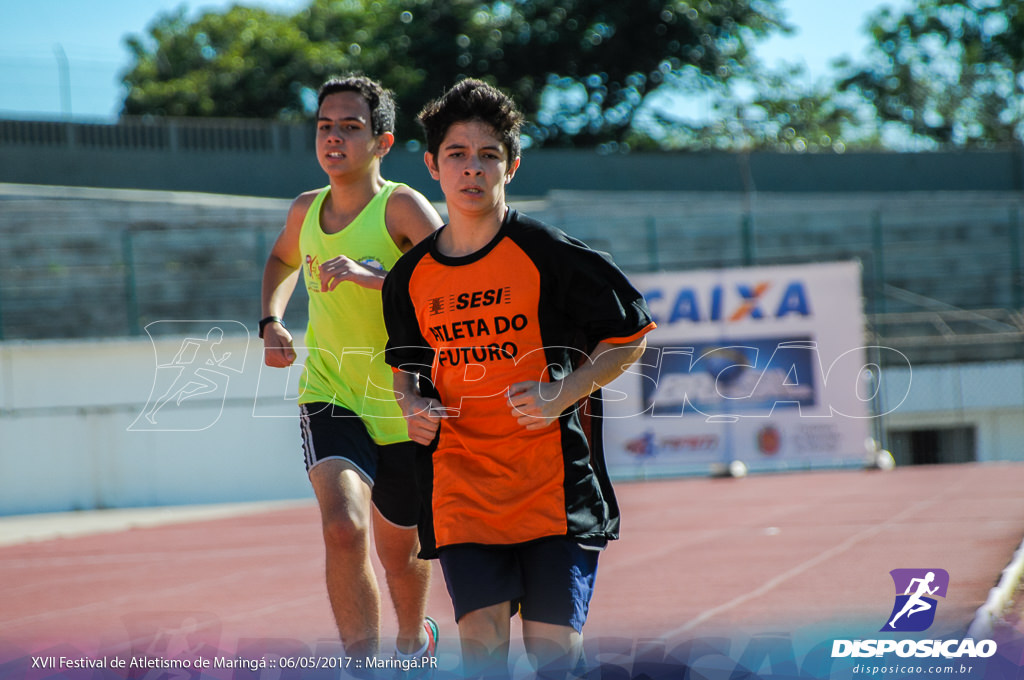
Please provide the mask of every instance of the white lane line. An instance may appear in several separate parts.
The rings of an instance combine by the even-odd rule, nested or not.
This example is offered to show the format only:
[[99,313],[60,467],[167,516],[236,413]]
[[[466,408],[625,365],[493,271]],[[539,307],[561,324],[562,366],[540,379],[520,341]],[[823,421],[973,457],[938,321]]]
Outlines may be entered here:
[[940,502],[937,497],[917,503],[882,523],[861,531],[835,546],[822,552],[767,581],[757,588],[720,605],[705,610],[686,623],[663,634],[662,639],[671,639],[697,627],[718,615],[742,605],[771,591],[783,583],[834,557],[847,551],[859,543],[880,533],[894,524],[898,523],[930,506]]

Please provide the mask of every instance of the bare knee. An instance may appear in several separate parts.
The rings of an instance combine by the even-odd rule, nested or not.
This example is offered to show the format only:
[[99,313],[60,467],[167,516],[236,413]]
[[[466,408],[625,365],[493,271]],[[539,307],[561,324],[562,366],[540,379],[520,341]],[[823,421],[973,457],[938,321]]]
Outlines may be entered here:
[[368,519],[357,514],[341,510],[325,513],[322,519],[324,540],[328,548],[347,551],[358,549],[365,549],[368,544],[369,524]]
[[459,619],[458,624],[465,675],[469,677],[503,677],[507,671],[509,636],[510,603],[506,602],[468,613]]
[[368,483],[344,461],[330,460],[315,466],[310,473],[310,478],[320,506],[325,544],[328,548],[365,550],[368,544],[370,523],[370,488]]
[[565,677],[578,665],[582,654],[582,635],[570,626],[556,625],[524,620],[523,625],[524,646],[538,673],[538,677],[548,678]]

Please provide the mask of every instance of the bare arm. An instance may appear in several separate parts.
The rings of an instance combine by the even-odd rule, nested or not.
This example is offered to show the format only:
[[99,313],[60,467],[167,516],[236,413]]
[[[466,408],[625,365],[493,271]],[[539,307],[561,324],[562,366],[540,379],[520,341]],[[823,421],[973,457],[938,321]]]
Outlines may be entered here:
[[323,292],[333,291],[339,284],[345,281],[349,281],[366,288],[377,290],[381,290],[386,273],[380,270],[366,266],[344,255],[338,255],[319,265],[319,275]]
[[[299,245],[299,233],[313,194],[303,194],[295,200],[289,210],[285,225],[275,241],[265,265],[262,282],[262,317],[275,316],[283,319],[289,301],[293,293],[300,274],[301,256]],[[268,323],[264,329],[264,360],[268,366],[286,367],[292,364],[296,358],[292,336],[281,323]]]
[[389,233],[400,250],[404,253],[443,225],[443,221],[435,209],[423,195],[409,187],[399,187],[392,195],[387,205],[385,219]]
[[394,394],[406,420],[410,439],[422,445],[429,445],[435,436],[440,425],[440,416],[430,414],[430,408],[441,405],[436,400],[422,397],[419,392],[418,385],[418,377],[414,374],[403,371],[395,371],[393,384]]
[[590,360],[579,367],[561,380],[553,382],[542,382],[530,381],[517,383],[509,387],[509,405],[519,424],[528,429],[541,429],[551,424],[568,408],[597,389],[606,385],[616,378],[640,358],[646,347],[646,337],[628,343],[616,343],[602,342],[597,345]]

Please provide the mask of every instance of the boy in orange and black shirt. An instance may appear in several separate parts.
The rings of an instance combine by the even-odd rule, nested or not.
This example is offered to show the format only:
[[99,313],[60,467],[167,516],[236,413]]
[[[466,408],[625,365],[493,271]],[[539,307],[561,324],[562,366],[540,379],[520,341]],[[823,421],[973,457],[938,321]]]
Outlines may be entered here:
[[[436,445],[432,461],[431,526],[458,623],[466,673],[476,675],[507,667],[510,615],[520,609],[527,651],[543,666],[575,667],[581,655],[582,630],[592,592],[599,550],[618,533],[618,512],[600,448],[600,422],[580,402],[619,375],[640,356],[653,323],[644,300],[608,258],[567,235],[505,206],[504,188],[519,167],[519,114],[507,96],[479,81],[465,79],[419,114],[427,136],[425,162],[445,193],[450,222],[403,256],[384,283],[384,309],[389,338],[385,360],[395,368],[395,390],[414,441]],[[420,375],[429,380],[429,395],[419,392]]]

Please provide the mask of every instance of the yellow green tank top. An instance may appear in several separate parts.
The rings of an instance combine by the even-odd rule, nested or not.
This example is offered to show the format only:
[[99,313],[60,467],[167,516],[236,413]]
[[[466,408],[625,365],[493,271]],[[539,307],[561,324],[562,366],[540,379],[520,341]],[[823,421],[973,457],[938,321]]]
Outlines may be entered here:
[[309,353],[299,385],[299,403],[330,402],[348,409],[360,416],[376,443],[384,445],[408,440],[407,426],[393,395],[391,368],[384,362],[383,355],[387,337],[382,313],[381,292],[350,282],[342,282],[333,291],[321,292],[319,265],[341,254],[370,267],[389,271],[402,253],[388,233],[385,222],[385,210],[389,197],[400,184],[389,181],[348,226],[335,234],[326,234],[321,227],[320,218],[323,203],[330,193],[330,187],[323,188],[310,206],[301,229],[299,241],[303,264],[303,275],[309,299],[309,319],[305,343]]

